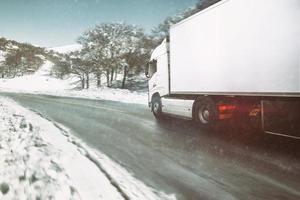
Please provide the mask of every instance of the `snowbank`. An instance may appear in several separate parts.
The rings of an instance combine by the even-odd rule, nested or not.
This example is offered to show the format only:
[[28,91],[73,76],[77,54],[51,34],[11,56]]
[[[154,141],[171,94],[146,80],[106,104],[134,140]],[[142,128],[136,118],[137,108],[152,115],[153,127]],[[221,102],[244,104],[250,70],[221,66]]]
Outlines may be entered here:
[[107,100],[118,101],[128,103],[144,104],[145,106],[148,102],[148,98],[147,94],[144,93],[132,92],[128,90],[124,89],[117,89],[111,88],[103,87],[99,89],[79,90],[68,90],[52,92],[48,92],[46,93],[50,95],[61,96],[65,96],[81,98],[96,99]]
[[77,80],[75,78],[71,78],[64,80],[58,79],[49,75],[53,66],[52,62],[46,60],[44,64],[35,74],[31,75],[26,75],[21,77],[17,77],[12,79],[0,79],[0,91],[5,92],[29,93],[38,94],[44,94],[58,96],[62,96],[82,98],[97,99],[109,100],[118,101],[129,103],[147,104],[147,99],[148,97],[146,93],[131,92],[131,91],[123,89],[117,89],[104,87],[100,88],[91,87],[91,89],[85,90],[74,90],[74,84]]
[[106,199],[157,200],[162,199],[171,200],[176,199],[174,195],[168,195],[162,192],[156,191],[134,178],[129,172],[100,152],[90,148],[80,140],[71,135],[67,128],[43,118],[38,114],[28,110],[20,106],[12,100],[6,98],[0,97],[0,195],[0,199]]
[[51,69],[53,65],[54,64],[49,61],[45,61],[44,65],[34,74],[32,75],[26,75],[19,77],[18,77],[11,79],[1,79],[0,84],[0,89],[4,91],[21,92],[36,93],[40,92],[45,91],[51,92],[56,91],[61,88],[62,90],[66,89],[70,89],[71,87],[69,84],[69,82],[54,78],[50,76],[49,75]]
[[123,199],[119,192],[110,183],[110,182],[88,158],[81,154],[77,147],[68,141],[54,125],[41,117],[19,106],[15,103],[7,99],[0,98],[0,148],[0,198],[3,199]]

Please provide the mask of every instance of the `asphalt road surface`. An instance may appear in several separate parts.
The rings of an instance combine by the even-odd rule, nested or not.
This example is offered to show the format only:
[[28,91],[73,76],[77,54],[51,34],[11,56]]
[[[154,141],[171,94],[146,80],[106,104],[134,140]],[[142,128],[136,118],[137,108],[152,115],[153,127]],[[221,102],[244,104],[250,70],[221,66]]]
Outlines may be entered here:
[[254,132],[241,122],[232,122],[232,127],[223,126],[213,131],[201,131],[190,121],[178,119],[167,119],[162,122],[156,121],[147,107],[142,105],[128,104],[110,101],[80,99],[39,95],[15,94],[1,94],[11,97],[25,107],[32,109],[71,129],[73,133],[92,147],[104,153],[129,171],[138,179],[157,190],[170,194],[175,194],[178,199],[264,199],[294,199],[300,199],[300,141],[268,135],[260,132]]

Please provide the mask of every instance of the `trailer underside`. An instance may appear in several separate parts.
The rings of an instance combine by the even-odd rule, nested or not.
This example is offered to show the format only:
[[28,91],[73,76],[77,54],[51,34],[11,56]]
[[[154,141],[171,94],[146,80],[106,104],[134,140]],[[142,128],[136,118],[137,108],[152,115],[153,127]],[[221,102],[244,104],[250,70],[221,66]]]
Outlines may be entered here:
[[298,98],[291,97],[255,96],[233,96],[211,95],[199,95],[173,94],[161,98],[161,112],[164,114],[190,119],[195,121],[205,128],[213,126],[220,121],[231,120],[237,120],[244,119],[249,120],[249,125],[258,128],[267,133],[288,137],[296,139],[300,139],[300,102]]

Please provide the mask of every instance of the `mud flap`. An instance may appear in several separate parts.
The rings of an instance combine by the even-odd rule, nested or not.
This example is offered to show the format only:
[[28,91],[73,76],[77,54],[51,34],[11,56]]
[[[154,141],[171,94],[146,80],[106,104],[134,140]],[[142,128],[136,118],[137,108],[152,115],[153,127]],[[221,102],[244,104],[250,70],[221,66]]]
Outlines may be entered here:
[[272,100],[273,101],[267,100],[263,100],[265,101],[261,101],[261,111],[262,129],[267,133],[277,135],[284,136],[296,139],[300,139],[300,102],[294,101]]

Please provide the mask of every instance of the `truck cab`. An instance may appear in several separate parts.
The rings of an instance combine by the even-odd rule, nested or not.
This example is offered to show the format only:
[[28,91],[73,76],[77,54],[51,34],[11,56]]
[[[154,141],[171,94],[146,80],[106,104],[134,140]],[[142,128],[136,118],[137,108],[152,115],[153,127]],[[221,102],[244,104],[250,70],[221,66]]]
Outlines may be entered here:
[[149,106],[151,106],[152,99],[155,95],[156,96],[162,97],[169,94],[169,85],[168,64],[168,53],[169,45],[167,41],[167,39],[165,39],[152,53],[148,66],[148,87],[149,93],[148,98]]

